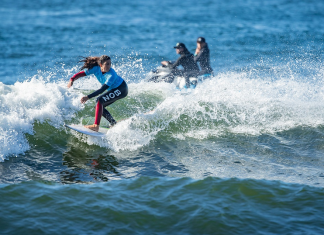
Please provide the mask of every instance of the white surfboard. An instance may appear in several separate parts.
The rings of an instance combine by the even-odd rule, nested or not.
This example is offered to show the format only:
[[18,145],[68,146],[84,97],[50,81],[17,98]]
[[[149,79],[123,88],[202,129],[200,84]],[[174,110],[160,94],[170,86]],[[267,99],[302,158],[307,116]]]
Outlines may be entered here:
[[[71,129],[80,133],[96,137],[104,137],[109,129],[108,127],[99,127],[99,131],[97,132],[91,130],[87,128],[82,125],[78,124],[73,124],[69,125],[65,124],[63,125]],[[152,114],[156,111],[154,110],[144,113],[144,115]],[[118,121],[118,123],[129,119],[132,117],[124,119]]]
[[104,137],[106,134],[109,128],[100,127],[98,132],[93,131],[87,128],[82,125],[77,125],[74,124],[70,125],[64,125],[67,127],[73,130],[81,133],[84,134],[96,137]]

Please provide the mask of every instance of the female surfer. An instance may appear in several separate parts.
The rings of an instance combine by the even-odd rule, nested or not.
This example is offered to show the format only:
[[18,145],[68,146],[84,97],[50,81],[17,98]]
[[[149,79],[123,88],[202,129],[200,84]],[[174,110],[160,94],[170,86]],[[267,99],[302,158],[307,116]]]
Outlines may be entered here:
[[100,89],[88,95],[81,98],[81,103],[84,103],[88,100],[102,93],[107,90],[105,93],[97,98],[97,103],[95,113],[95,120],[93,125],[89,125],[85,126],[85,127],[94,131],[98,132],[101,116],[104,116],[109,122],[111,127],[117,123],[105,107],[113,103],[117,100],[121,99],[127,96],[128,92],[128,88],[126,82],[119,76],[117,74],[114,69],[111,68],[111,61],[110,57],[106,55],[103,55],[99,57],[87,57],[79,62],[84,62],[84,63],[80,70],[83,70],[71,77],[69,82],[67,85],[68,89],[72,86],[74,81],[81,77],[93,74],[103,86]]

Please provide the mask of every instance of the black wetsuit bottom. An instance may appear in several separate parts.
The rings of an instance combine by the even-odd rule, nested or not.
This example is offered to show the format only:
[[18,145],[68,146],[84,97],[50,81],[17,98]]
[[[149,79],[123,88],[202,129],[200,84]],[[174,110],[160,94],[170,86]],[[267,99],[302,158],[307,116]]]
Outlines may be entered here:
[[102,95],[97,98],[97,102],[100,102],[103,106],[103,112],[102,116],[106,119],[107,119],[111,126],[115,125],[117,123],[107,109],[104,108],[118,100],[126,97],[128,93],[128,87],[125,81],[123,81],[119,87],[118,85],[118,87],[108,91]]

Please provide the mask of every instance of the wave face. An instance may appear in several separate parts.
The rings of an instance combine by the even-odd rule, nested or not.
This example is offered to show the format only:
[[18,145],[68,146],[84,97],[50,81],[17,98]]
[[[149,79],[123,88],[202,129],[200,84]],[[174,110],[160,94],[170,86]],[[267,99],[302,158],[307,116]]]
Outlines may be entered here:
[[[264,134],[269,135],[302,127],[317,128],[323,126],[324,109],[322,80],[317,83],[288,79],[260,79],[256,77],[251,79],[249,73],[226,73],[206,80],[195,89],[187,92],[176,91],[172,85],[164,84],[148,84],[144,83],[134,84],[130,86],[131,91],[128,100],[124,102],[122,106],[128,103],[137,103],[141,105],[139,114],[132,115],[128,120],[122,122],[112,129],[106,139],[100,145],[111,148],[116,151],[123,150],[134,150],[146,145],[151,141],[157,138],[173,138],[177,140],[192,138],[199,140],[222,137],[230,135],[246,135],[259,136]],[[152,102],[158,104],[152,108]],[[152,113],[147,111],[153,108]],[[124,111],[124,107],[119,108]]]
[[[236,72],[221,73],[200,83],[195,90],[177,90],[173,84],[165,84],[147,83],[142,80],[135,82],[128,81],[130,93],[126,98],[118,101],[107,108],[120,123],[110,129],[104,138],[85,136],[72,131],[65,130],[63,123],[74,123],[83,124],[92,123],[94,114],[95,98],[84,105],[80,105],[80,98],[100,86],[94,77],[81,79],[75,83],[73,89],[67,89],[65,80],[53,81],[41,74],[26,81],[8,85],[1,84],[2,113],[1,124],[1,161],[13,155],[20,156],[26,153],[28,157],[43,151],[47,153],[58,152],[58,156],[74,156],[75,146],[85,150],[89,147],[97,160],[96,153],[104,151],[120,159],[136,156],[131,162],[140,156],[160,156],[153,161],[145,157],[135,164],[157,164],[155,168],[147,171],[152,176],[160,175],[199,178],[209,176],[280,180],[287,182],[323,186],[321,149],[323,145],[324,96],[322,75],[324,71],[317,66],[308,66],[312,76],[304,78],[289,65],[279,67],[272,67],[270,72],[249,70]],[[133,165],[123,176],[107,172],[108,178],[132,177],[144,173]],[[57,171],[53,168],[53,172],[39,177],[58,181],[62,180],[62,169]],[[20,174],[18,181],[34,176],[27,174]],[[3,182],[10,182],[11,178],[6,173]],[[115,69],[120,70],[127,66],[123,65]],[[108,122],[103,119],[102,124],[107,126]],[[65,146],[71,146],[73,150],[67,150]],[[84,90],[90,86],[92,90]],[[87,180],[94,181],[91,177]]]

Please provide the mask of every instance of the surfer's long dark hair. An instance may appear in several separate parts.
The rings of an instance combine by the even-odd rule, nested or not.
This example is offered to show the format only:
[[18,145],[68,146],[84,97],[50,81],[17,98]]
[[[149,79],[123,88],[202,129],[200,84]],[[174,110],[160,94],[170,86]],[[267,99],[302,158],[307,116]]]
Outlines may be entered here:
[[83,59],[79,61],[84,63],[82,67],[81,66],[80,71],[86,68],[90,70],[91,69],[96,66],[98,66],[106,61],[111,60],[109,56],[105,55],[103,55],[99,57],[94,57],[90,56]]

